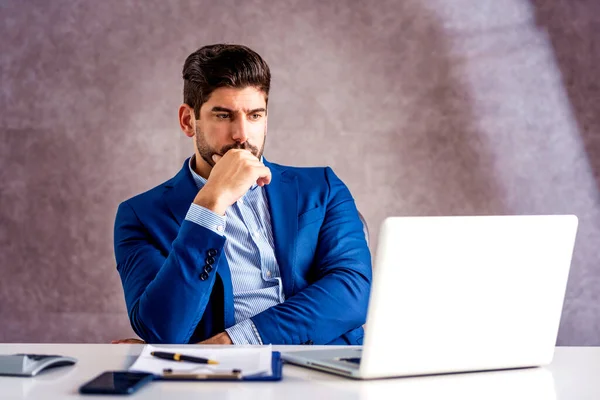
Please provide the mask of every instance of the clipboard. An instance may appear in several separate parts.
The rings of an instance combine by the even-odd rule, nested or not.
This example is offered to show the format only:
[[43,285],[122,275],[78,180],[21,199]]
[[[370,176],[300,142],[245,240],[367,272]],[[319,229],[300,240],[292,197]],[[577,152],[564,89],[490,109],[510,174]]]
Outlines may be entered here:
[[272,354],[272,374],[267,376],[244,376],[242,370],[234,370],[230,373],[208,374],[199,374],[182,372],[182,373],[165,371],[162,375],[155,375],[154,380],[175,381],[241,381],[245,382],[252,381],[278,381],[282,380],[282,374],[283,364],[280,352],[274,351]]

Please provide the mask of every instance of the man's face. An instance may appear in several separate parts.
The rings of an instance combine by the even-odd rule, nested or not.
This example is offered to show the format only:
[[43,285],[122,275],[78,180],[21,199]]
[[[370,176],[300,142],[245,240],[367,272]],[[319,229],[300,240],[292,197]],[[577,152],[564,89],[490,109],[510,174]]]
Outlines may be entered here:
[[267,115],[265,93],[253,87],[248,87],[241,89],[221,87],[213,91],[208,100],[200,107],[200,119],[196,121],[196,128],[195,141],[198,152],[202,159],[211,166],[215,164],[211,157],[215,154],[223,156],[229,149],[246,149],[260,159],[264,149],[267,127]]

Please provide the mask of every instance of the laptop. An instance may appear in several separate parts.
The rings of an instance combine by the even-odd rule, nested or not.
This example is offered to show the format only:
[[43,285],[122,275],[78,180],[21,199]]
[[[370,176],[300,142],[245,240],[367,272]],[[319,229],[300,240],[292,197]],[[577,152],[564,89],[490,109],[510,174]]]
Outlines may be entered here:
[[287,362],[357,379],[367,379],[521,368],[548,365],[553,358],[579,219],[573,215],[546,215],[542,216],[388,217],[381,226],[373,271],[373,278],[363,346],[283,352],[282,357]]

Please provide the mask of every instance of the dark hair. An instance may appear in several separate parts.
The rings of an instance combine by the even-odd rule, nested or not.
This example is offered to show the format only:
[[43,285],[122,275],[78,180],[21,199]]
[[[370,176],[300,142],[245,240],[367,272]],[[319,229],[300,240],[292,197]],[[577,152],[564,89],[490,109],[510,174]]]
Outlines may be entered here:
[[266,62],[255,52],[246,46],[230,44],[213,44],[201,48],[188,56],[184,64],[182,73],[184,81],[184,102],[195,110],[195,119],[199,119],[199,112],[201,107],[209,98],[212,92],[221,87],[244,88],[249,86],[254,87],[264,92],[267,102],[270,86],[270,70]]

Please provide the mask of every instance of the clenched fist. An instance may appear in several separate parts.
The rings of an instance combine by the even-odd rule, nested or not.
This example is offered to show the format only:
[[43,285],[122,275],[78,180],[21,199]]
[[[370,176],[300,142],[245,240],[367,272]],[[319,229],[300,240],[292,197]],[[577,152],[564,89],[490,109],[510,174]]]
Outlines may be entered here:
[[210,210],[220,215],[224,215],[227,208],[241,198],[249,189],[255,183],[261,186],[271,183],[271,172],[257,157],[247,150],[237,149],[232,149],[226,152],[224,156],[213,155],[213,160],[215,164],[204,187],[199,191],[193,202]]

